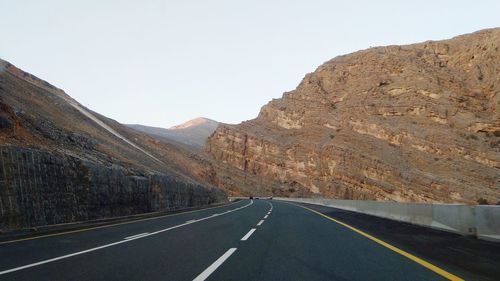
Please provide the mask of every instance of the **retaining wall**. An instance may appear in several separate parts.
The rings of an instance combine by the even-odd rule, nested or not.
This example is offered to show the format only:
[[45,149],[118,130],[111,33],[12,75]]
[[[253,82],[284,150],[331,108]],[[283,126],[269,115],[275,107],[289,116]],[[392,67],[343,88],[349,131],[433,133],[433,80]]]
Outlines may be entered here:
[[477,236],[481,239],[492,241],[500,242],[500,206],[486,206],[482,205],[475,207],[475,220],[477,232]]
[[82,159],[61,153],[47,152],[39,150],[6,146],[0,146],[0,231],[105,218],[207,205],[227,200],[226,194],[218,189],[205,187],[199,184],[182,181],[171,175],[149,173],[128,169],[115,165],[106,165]]

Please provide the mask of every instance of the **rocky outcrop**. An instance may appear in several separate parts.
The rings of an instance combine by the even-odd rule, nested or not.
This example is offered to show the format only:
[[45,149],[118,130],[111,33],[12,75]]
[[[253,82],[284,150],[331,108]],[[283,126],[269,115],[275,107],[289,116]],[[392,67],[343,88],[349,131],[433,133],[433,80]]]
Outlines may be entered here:
[[319,67],[315,72],[306,75],[297,88],[264,106],[256,119],[236,125],[221,125],[209,139],[205,151],[216,161],[215,170],[225,174],[226,169],[236,169],[242,173],[229,179],[244,193],[251,193],[253,184],[260,180],[248,180],[254,178],[271,182],[268,186],[259,186],[253,192],[267,194],[323,196],[335,198],[425,202],[461,202],[472,203],[481,197],[495,203],[500,200],[500,82],[500,29],[490,29],[444,41],[423,43],[405,46],[378,47],[335,58]]
[[38,78],[19,69],[0,59],[0,231],[19,228],[71,222],[206,205],[227,200],[226,194],[201,179],[201,160],[193,157],[193,153],[173,144],[159,140],[133,130],[84,107],[61,90]]

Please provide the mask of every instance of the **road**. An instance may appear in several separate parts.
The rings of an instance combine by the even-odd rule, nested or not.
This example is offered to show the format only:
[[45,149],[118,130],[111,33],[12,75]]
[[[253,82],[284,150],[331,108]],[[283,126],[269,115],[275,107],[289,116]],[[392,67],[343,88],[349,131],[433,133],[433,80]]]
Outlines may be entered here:
[[41,238],[0,243],[0,280],[246,280],[461,280],[445,268],[439,267],[348,225],[343,224],[305,207],[274,200],[243,200],[224,206],[201,210],[69,233],[62,233]]

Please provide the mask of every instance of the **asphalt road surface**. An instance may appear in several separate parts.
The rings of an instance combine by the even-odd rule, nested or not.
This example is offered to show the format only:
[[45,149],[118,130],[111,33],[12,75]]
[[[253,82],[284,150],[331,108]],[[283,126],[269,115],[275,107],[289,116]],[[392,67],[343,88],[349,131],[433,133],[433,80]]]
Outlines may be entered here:
[[243,200],[224,206],[183,213],[75,232],[53,234],[34,239],[0,242],[0,280],[209,280],[461,280],[460,276],[442,264],[436,264],[420,258],[401,247],[392,245],[359,229],[343,223],[306,207],[273,200]]

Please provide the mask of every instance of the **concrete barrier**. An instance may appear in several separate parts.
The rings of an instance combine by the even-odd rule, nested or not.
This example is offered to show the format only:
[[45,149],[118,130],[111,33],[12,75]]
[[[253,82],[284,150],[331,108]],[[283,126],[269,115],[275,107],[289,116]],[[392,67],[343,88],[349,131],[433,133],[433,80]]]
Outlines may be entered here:
[[464,235],[473,236],[486,240],[500,242],[500,206],[472,206],[460,204],[438,204],[416,203],[406,203],[375,201],[355,200],[342,200],[318,198],[288,198],[276,197],[273,199],[277,200],[306,203],[314,204],[346,210],[375,216],[409,223]]
[[480,206],[476,206],[475,211],[475,217],[477,233],[477,237],[480,239],[498,242],[500,242],[500,206],[486,206],[482,205]]

